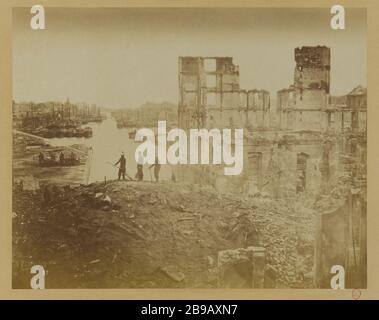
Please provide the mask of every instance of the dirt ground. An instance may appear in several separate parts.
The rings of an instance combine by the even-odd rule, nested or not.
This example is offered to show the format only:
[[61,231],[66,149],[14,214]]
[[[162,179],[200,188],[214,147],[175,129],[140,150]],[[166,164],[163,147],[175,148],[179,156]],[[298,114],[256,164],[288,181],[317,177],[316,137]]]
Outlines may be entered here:
[[315,211],[303,206],[304,199],[278,200],[267,198],[240,198],[233,195],[220,195],[210,188],[169,182],[164,183],[112,181],[106,183],[95,183],[87,186],[81,185],[60,186],[54,185],[35,190],[13,191],[13,288],[30,288],[30,267],[40,263],[47,271],[46,288],[169,288],[177,287],[204,288],[217,288],[217,251],[250,246],[261,246],[266,248],[266,264],[276,272],[276,287],[311,287],[312,283],[307,276],[312,270]]

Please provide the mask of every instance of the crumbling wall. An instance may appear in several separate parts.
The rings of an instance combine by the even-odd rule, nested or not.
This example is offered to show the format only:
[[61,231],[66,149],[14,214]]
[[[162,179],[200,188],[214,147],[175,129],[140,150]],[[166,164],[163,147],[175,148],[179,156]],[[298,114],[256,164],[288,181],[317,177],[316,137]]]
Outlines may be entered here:
[[255,129],[261,129],[267,127],[269,123],[270,96],[268,91],[262,90],[241,90],[239,83],[239,67],[233,64],[233,59],[230,57],[179,57],[179,126],[183,128],[211,127],[218,128],[242,127],[249,126]]
[[253,247],[219,251],[218,256],[218,287],[225,288],[261,288],[265,287],[265,268],[266,264],[265,259],[265,248],[251,246]]
[[295,99],[295,92],[294,88],[289,88],[291,89],[283,89],[277,92],[277,110],[280,111],[284,110],[288,108],[292,108],[294,107]]
[[254,194],[260,191],[263,183],[263,169],[262,152],[252,151],[248,151],[247,156],[247,167],[244,173],[248,176],[248,193],[250,194]]
[[297,67],[295,70],[295,85],[303,88],[314,89],[319,89],[328,92],[329,88],[328,87],[329,81],[328,70],[326,66],[322,66],[306,67],[302,67],[301,65],[297,65]]
[[[233,115],[233,119],[238,118],[240,104],[239,83],[239,70],[238,66],[234,65],[231,57],[179,57],[179,126],[186,129],[190,128],[207,127],[211,126],[221,128],[229,125],[228,121],[230,117],[221,114],[217,117],[217,113],[221,113],[225,110],[237,113],[237,115]],[[243,122],[237,121],[238,124]]]
[[327,104],[327,99],[328,97],[325,91],[326,90],[316,89],[298,89],[296,93],[295,100],[296,98],[295,105],[295,109],[306,111],[308,110],[312,111],[313,110],[320,110],[326,108]]
[[309,130],[314,131],[322,131],[325,120],[326,115],[324,112],[312,110],[312,111],[301,110],[303,111],[292,111],[292,130],[295,131]]
[[342,120],[343,120],[342,116],[342,112],[338,111],[331,111],[327,112],[327,131],[334,133],[340,133],[343,131],[343,127]]
[[[299,192],[297,188],[300,175],[299,176],[298,158],[300,154],[305,154],[307,157],[302,179],[305,181],[304,190],[299,191],[304,192],[310,195],[316,196],[329,190],[329,181],[335,179],[339,173],[340,159],[340,142],[337,138],[328,140],[322,139],[316,134],[310,134],[305,132],[279,137],[273,137],[269,140],[260,142],[257,139],[252,142],[247,139],[245,143],[246,155],[244,159],[244,168],[243,172],[247,177],[246,181],[250,184],[246,188],[250,194],[261,193],[267,193],[276,198],[292,196]],[[360,151],[356,155],[361,157],[364,151],[357,146]]]
[[[296,66],[294,72],[294,82],[289,89],[284,89],[277,92],[278,110],[281,114],[281,119],[280,124],[282,129],[305,130],[312,130],[323,131],[327,129],[328,118],[324,116],[324,110],[328,107],[330,84],[330,49],[324,46],[319,46],[315,47],[303,47],[295,49],[295,58]],[[296,112],[288,112],[291,110]]]
[[[269,92],[262,90],[241,90],[239,84],[239,67],[234,65],[232,57],[179,57],[179,64],[179,127],[187,130],[193,128],[216,128],[220,129],[227,128],[239,128],[262,129],[268,125],[269,118],[270,100]],[[178,175],[181,179],[201,183],[205,180],[210,181],[214,185],[224,185],[224,179],[218,179],[219,172],[212,167],[207,173],[192,166],[184,170],[185,166],[181,166],[181,171]],[[202,174],[208,174],[206,179]],[[243,176],[242,181],[247,177]],[[232,190],[239,190],[237,187]]]
[[362,111],[358,113],[358,129],[361,131],[366,131],[367,129],[367,113],[366,111]]
[[367,230],[366,211],[366,203],[361,193],[353,190],[342,206],[336,209],[321,213],[318,218],[317,229],[317,234],[315,250],[315,274],[314,281],[316,286],[320,288],[330,288],[330,281],[332,276],[331,269],[335,264],[344,267],[345,273],[345,288],[366,288],[367,284],[366,271],[367,273],[367,243],[366,234]]

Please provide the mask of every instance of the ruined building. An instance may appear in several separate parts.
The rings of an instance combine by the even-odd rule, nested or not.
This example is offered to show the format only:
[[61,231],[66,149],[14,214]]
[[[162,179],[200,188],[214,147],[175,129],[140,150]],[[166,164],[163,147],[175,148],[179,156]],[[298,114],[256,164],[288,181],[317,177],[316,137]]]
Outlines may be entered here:
[[[244,128],[244,171],[238,178],[224,177],[222,173],[207,166],[195,179],[203,180],[216,186],[220,183],[223,188],[235,181],[234,191],[241,193],[267,192],[277,197],[304,192],[316,193],[323,189],[326,193],[328,184],[340,171],[349,170],[349,161],[355,161],[357,167],[361,167],[359,161],[366,159],[366,134],[367,90],[360,85],[343,97],[330,96],[330,48],[323,46],[295,48],[294,55],[296,65],[294,71],[294,83],[288,88],[277,92],[277,110],[270,110],[270,94],[264,90],[241,90],[239,83],[239,68],[234,64],[231,57],[179,57],[179,126],[184,129],[195,128]],[[279,129],[270,122],[271,113],[279,114],[280,124]]]
[[[295,48],[294,57],[296,63],[293,83],[287,88],[277,92],[277,110],[270,110],[270,94],[263,90],[242,90],[239,85],[239,70],[230,57],[179,57],[179,126],[184,129],[195,128],[244,128],[244,165],[242,175],[227,178],[216,166],[191,166],[180,178],[198,183],[209,183],[221,191],[240,193],[255,197],[264,195],[279,198],[293,199],[305,197],[316,202],[325,198],[325,207],[320,208],[317,214],[318,223],[316,229],[314,257],[314,282],[317,287],[329,287],[330,265],[337,264],[344,266],[347,275],[346,287],[365,287],[366,283],[366,166],[367,90],[359,85],[346,95],[338,97],[330,95],[331,51],[325,46]],[[273,114],[279,121],[273,125],[270,121]]]
[[264,90],[241,90],[239,83],[239,67],[234,65],[231,57],[179,57],[179,126],[182,128],[241,128],[245,127],[256,128],[263,128],[267,123],[267,116],[270,106],[270,97],[268,92]]
[[325,129],[330,88],[330,48],[323,46],[315,47],[303,47],[295,49],[295,58],[296,64],[294,72],[294,82],[289,89],[283,89],[277,93],[278,112],[280,112],[280,125],[282,129],[293,130],[311,130],[320,131]]
[[277,92],[277,112],[279,113],[280,125],[281,130],[300,131],[309,131],[339,133],[345,132],[347,130],[359,131],[366,130],[367,112],[367,90],[361,86],[358,86],[345,96],[339,97],[334,97],[330,95],[330,48],[323,46],[307,47],[296,48],[294,52],[294,56],[296,64],[294,72],[294,83],[289,88],[281,90]]
[[351,128],[351,130],[355,132],[360,131],[367,131],[367,89],[360,86],[355,87],[347,96],[346,105],[341,108],[342,116],[342,129],[346,128],[345,127],[345,118],[349,122],[350,120],[350,125],[347,126]]
[[[244,90],[240,88],[239,79],[239,67],[234,64],[232,57],[179,57],[179,106],[178,110],[179,126],[186,130],[192,128],[216,128],[220,129],[227,128],[244,128],[246,133],[253,130],[263,130],[268,127],[270,107],[270,96],[268,91],[262,90]],[[177,174],[180,178],[189,181],[209,183],[224,189],[230,181],[235,181],[239,184],[239,178],[225,178],[222,170],[216,166],[193,166],[184,168]],[[249,157],[244,149],[244,158]]]

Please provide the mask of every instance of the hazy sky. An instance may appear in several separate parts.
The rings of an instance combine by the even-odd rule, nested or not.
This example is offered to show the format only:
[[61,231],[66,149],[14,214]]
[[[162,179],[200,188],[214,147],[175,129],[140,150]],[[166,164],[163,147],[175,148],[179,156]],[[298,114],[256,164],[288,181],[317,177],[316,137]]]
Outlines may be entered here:
[[13,11],[13,85],[15,101],[30,100],[38,101],[57,100],[64,101],[68,96],[72,102],[87,102],[112,107],[128,107],[138,105],[146,101],[178,103],[178,56],[233,56],[235,64],[240,65],[240,84],[243,89],[265,89],[270,91],[272,99],[276,97],[276,91],[289,86],[293,81],[294,65],[294,47],[306,45],[325,45],[331,47],[331,94],[340,95],[345,94],[358,84],[366,85],[366,15],[364,9],[346,9],[346,30],[331,30],[329,9],[93,9],[78,9],[46,8],[46,30],[33,31],[30,27],[30,8],[18,8]]

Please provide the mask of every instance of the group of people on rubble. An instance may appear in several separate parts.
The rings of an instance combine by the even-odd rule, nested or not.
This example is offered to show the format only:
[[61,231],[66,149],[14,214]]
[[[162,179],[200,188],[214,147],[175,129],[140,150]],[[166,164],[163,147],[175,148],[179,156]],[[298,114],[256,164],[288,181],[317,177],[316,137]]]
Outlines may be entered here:
[[[124,181],[126,176],[131,180],[132,180],[126,173],[126,159],[124,153],[123,151],[118,161],[114,164],[115,166],[119,165],[118,176],[118,180],[123,179]],[[138,156],[137,167],[137,172],[135,176],[135,177],[138,181],[142,181],[143,179],[143,165],[144,161],[143,157],[142,152],[139,152]],[[156,182],[159,182],[159,177],[161,166],[161,165],[158,160],[158,156],[157,158],[156,156],[155,163],[149,166],[149,170],[154,167],[154,177]]]

